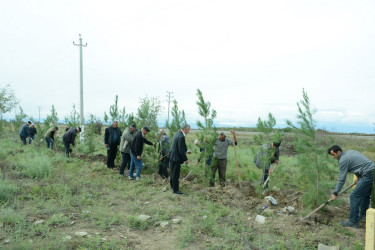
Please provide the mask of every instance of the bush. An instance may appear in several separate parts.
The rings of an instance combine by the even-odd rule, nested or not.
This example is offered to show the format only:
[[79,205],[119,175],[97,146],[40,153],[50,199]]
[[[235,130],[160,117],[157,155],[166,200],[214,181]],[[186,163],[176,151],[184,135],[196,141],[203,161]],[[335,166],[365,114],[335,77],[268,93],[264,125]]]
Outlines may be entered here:
[[0,174],[0,201],[4,201],[5,202],[9,200],[16,191],[17,193],[18,188],[11,182],[7,180],[2,178],[1,173]]
[[51,161],[49,157],[45,155],[35,155],[35,157],[30,159],[22,159],[19,161],[19,165],[23,166],[23,172],[29,177],[35,179],[37,179],[45,177],[50,176],[50,175],[52,171],[52,166]]

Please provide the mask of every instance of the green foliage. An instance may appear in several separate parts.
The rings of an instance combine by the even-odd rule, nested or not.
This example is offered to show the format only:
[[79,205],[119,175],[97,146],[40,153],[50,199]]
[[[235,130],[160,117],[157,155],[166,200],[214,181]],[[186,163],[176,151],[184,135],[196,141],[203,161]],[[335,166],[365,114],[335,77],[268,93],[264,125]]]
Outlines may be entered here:
[[129,215],[125,218],[127,218],[128,224],[131,228],[139,230],[145,230],[147,229],[149,225],[147,220],[141,220],[137,217],[135,216]]
[[100,120],[92,114],[90,114],[90,117],[87,125],[86,125],[84,134],[85,142],[83,149],[85,154],[93,154],[95,151],[97,143],[96,136],[98,133],[100,136],[101,132],[102,124]]
[[203,117],[204,121],[203,124],[201,121],[197,121],[197,126],[203,131],[199,135],[199,139],[202,143],[203,150],[202,153],[202,160],[199,162],[204,165],[205,172],[205,176],[208,177],[210,170],[210,166],[206,166],[206,158],[213,154],[214,150],[214,144],[217,137],[217,130],[213,123],[213,122],[217,114],[215,109],[211,109],[211,103],[208,101],[206,102],[200,89],[197,89],[197,94],[198,100],[196,103],[198,106],[198,112],[201,117]]
[[172,108],[171,110],[172,120],[169,124],[167,119],[165,127],[166,126],[169,132],[169,136],[171,137],[179,130],[180,130],[183,125],[187,123],[184,110],[180,111],[179,110],[177,100],[175,100],[174,99]]
[[316,126],[317,122],[313,117],[317,110],[310,108],[310,101],[306,92],[303,89],[303,99],[297,104],[298,108],[297,122],[298,126],[294,125],[291,121],[287,121],[288,125],[295,130],[296,134],[294,138],[294,144],[297,152],[299,153],[297,158],[303,174],[300,179],[300,184],[304,190],[307,190],[302,199],[305,204],[310,207],[313,207],[319,204],[326,199],[321,183],[322,176],[327,174],[328,159],[326,149],[319,145],[325,144],[320,142],[320,140],[316,133]]
[[144,98],[140,98],[140,102],[139,100],[140,105],[138,108],[137,112],[138,120],[137,125],[138,127],[147,126],[149,127],[151,131],[158,131],[158,126],[157,119],[162,109],[159,98],[155,97],[146,97]]
[[26,175],[31,178],[36,179],[47,177],[52,173],[52,166],[50,158],[46,155],[41,155],[35,154],[34,157],[30,158],[22,158],[18,160],[18,163],[21,167]]
[[80,124],[80,115],[76,108],[75,104],[73,104],[73,106],[72,110],[69,115],[64,118],[66,124],[70,127],[78,127]]
[[51,128],[49,127],[57,126],[59,118],[58,120],[58,118],[57,113],[55,109],[54,105],[52,105],[51,110],[49,116],[48,114],[44,122],[46,128]]
[[10,111],[18,104],[18,100],[16,98],[13,90],[12,89],[11,90],[9,85],[7,85],[3,87],[0,87],[0,117],[2,117],[2,115]]
[[12,197],[14,193],[18,191],[18,189],[16,185],[15,185],[10,181],[2,177],[1,172],[0,175],[0,201],[6,202],[7,201]]
[[20,112],[16,113],[14,122],[13,122],[15,130],[18,131],[25,122],[25,120],[27,117],[27,116],[24,112],[22,108],[22,107],[19,106],[19,111]]

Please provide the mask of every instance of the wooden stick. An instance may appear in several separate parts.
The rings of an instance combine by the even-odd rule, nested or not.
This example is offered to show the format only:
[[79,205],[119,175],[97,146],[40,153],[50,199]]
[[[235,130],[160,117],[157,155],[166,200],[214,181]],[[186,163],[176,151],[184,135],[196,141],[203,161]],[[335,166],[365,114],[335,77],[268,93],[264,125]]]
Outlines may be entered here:
[[159,162],[163,160],[163,159],[169,155],[169,153],[165,155],[157,161],[159,161]]
[[[305,217],[300,219],[300,220],[304,220],[308,218],[312,215],[318,211],[333,200],[331,197],[330,199],[318,207],[310,213]],[[339,195],[345,192],[349,189],[355,185],[357,184],[355,183],[351,184],[351,185],[347,187],[339,193]]]
[[[263,185],[263,189],[264,189],[268,182],[270,177],[270,174],[268,174],[268,176],[266,180]],[[275,164],[271,171],[273,172],[277,165],[278,164]]]
[[234,151],[234,152],[236,163],[237,173],[239,186],[241,191],[242,188],[242,184],[241,184],[239,172],[238,161],[237,155],[235,141],[233,145]]

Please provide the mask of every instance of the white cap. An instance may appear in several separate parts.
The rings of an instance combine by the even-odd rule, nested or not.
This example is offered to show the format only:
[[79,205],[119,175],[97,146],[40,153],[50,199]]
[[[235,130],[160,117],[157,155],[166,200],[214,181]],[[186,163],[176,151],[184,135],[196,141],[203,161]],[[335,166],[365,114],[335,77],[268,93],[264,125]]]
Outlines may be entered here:
[[200,142],[197,138],[194,142],[195,146],[196,145],[200,144]]

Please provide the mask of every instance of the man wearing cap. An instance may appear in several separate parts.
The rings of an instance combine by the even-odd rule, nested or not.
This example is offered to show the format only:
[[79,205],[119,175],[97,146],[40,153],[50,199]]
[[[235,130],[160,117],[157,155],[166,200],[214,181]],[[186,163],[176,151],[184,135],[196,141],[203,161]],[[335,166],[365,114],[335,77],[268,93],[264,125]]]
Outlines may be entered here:
[[31,121],[29,121],[25,124],[24,124],[19,132],[20,138],[24,145],[28,144],[26,142],[26,138],[29,137],[30,137],[30,130],[29,126],[31,125]]
[[341,223],[341,226],[359,228],[359,221],[366,222],[366,211],[369,207],[371,194],[373,183],[373,173],[375,164],[365,156],[359,152],[354,150],[343,151],[339,145],[335,145],[326,150],[334,159],[338,160],[339,168],[339,178],[333,194],[331,195],[331,199],[335,200],[336,199],[346,180],[347,173],[354,173],[356,176],[356,186],[350,195],[350,216],[348,221]]
[[[273,142],[270,144],[265,144],[262,146],[264,151],[265,153],[266,151],[266,162],[263,175],[263,179],[261,183],[262,186],[266,181],[268,178],[268,176],[272,174],[272,170],[270,169],[270,165],[273,164],[279,165],[279,156],[280,158],[279,148],[281,144],[281,141],[277,141],[279,142]],[[268,188],[268,182],[265,187],[266,188]]]
[[130,160],[131,162],[130,153],[130,147],[135,135],[136,131],[137,131],[136,126],[135,124],[131,124],[124,132],[122,136],[121,137],[120,147],[119,149],[121,153],[122,157],[122,161],[119,174],[123,176],[124,174],[125,167],[127,166],[129,171],[130,165]]
[[214,185],[216,172],[218,169],[219,175],[220,186],[225,186],[226,177],[227,157],[227,153],[229,145],[237,145],[237,141],[235,131],[231,130],[231,132],[233,136],[233,141],[229,138],[227,138],[225,132],[223,131],[220,132],[218,137],[215,142],[214,157],[213,164],[211,168],[212,171],[210,181],[210,186],[213,187]]
[[158,174],[163,178],[168,179],[169,175],[168,174],[168,168],[167,170],[170,161],[169,160],[169,156],[168,156],[170,148],[170,139],[163,129],[160,129],[160,137],[158,147],[158,151],[160,152],[159,157],[159,165]]
[[114,121],[113,124],[105,129],[104,143],[107,150],[107,168],[109,168],[113,169],[115,166],[114,162],[117,154],[117,146],[120,145],[121,137],[121,131],[119,127],[118,126],[118,121]]
[[56,132],[58,129],[58,127],[53,127],[49,128],[45,134],[44,138],[46,142],[47,146],[47,148],[51,148],[52,151],[53,147],[54,141],[55,140],[54,136]]
[[129,172],[129,179],[132,180],[134,179],[133,174],[134,168],[136,168],[136,180],[138,181],[140,178],[140,176],[143,165],[142,157],[141,157],[143,149],[144,143],[151,145],[156,146],[156,144],[149,141],[145,138],[145,135],[151,130],[146,126],[144,126],[134,137],[133,141],[130,148],[130,154],[131,160]]
[[31,141],[34,140],[35,140],[35,136],[37,133],[37,131],[34,124],[31,124],[30,127],[30,131],[29,144],[31,144]]
[[181,164],[185,163],[187,164],[189,163],[188,159],[186,155],[188,152],[185,140],[185,136],[190,132],[190,125],[186,124],[179,130],[179,131],[174,134],[171,149],[169,155],[171,162],[172,160],[171,167],[171,172],[170,185],[174,194],[178,194],[182,195],[184,193],[179,190],[179,180],[180,174]]
[[80,127],[76,128],[72,127],[63,135],[63,141],[64,143],[66,156],[69,157],[69,153],[71,152],[70,148],[70,144],[72,144],[74,148],[75,146],[75,140],[77,133],[79,133],[81,132],[81,128]]

